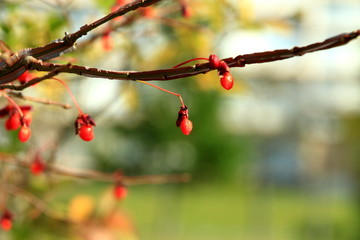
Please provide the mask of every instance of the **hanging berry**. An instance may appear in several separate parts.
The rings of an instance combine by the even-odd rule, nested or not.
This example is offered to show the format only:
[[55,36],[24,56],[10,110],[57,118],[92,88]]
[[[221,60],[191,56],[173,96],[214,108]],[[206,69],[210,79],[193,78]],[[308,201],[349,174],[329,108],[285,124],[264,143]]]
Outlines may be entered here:
[[[8,116],[8,119],[6,119],[5,124],[5,129],[8,130],[15,130],[19,128],[22,124],[27,124],[29,127],[32,121],[31,106],[26,105],[22,106],[14,106],[15,102],[14,104],[10,104],[0,110],[0,117]],[[21,110],[21,115],[20,113]],[[22,118],[21,116],[22,113]]]
[[209,65],[211,69],[217,69],[219,68],[220,60],[217,55],[213,54],[212,53],[209,57]]
[[110,33],[111,33],[111,29],[106,31],[105,32],[102,37],[101,39],[102,41],[102,45],[104,50],[106,51],[110,51],[112,50],[114,46],[114,42],[112,37]]
[[226,62],[222,60],[219,59],[215,54],[211,54],[209,57],[209,67],[212,69],[216,69],[218,70],[218,74],[220,77],[220,81],[221,85],[224,89],[229,90],[233,87],[234,83],[234,80],[230,72],[230,68]]
[[21,125],[20,131],[18,133],[18,139],[22,142],[27,142],[29,139],[31,135],[31,131],[30,127],[26,124],[25,123],[22,127]]
[[22,121],[23,123],[28,125],[29,127],[32,122],[32,117],[31,106],[20,106],[21,109],[23,113]]
[[126,4],[126,0],[116,0],[116,4],[120,6],[125,5]]
[[33,79],[37,77],[32,73],[28,72],[30,71],[26,71],[16,79],[22,84],[24,84]]
[[85,124],[87,125],[82,125],[79,130],[79,136],[85,141],[90,141],[94,138],[94,134],[93,130],[92,125],[89,125]]
[[90,141],[94,139],[93,125],[94,126],[96,126],[95,121],[88,115],[83,113],[79,115],[75,122],[75,133],[78,134],[79,134],[80,138],[84,140],[85,141]]
[[45,164],[42,159],[39,153],[37,153],[34,160],[31,164],[30,167],[32,174],[37,175],[39,175],[44,172],[45,168]]
[[14,130],[18,129],[21,125],[20,120],[20,114],[15,110],[10,114],[8,119],[5,122],[5,128],[8,130]]
[[117,183],[114,188],[113,192],[115,199],[121,200],[125,199],[128,193],[127,187],[122,184],[118,183]]
[[230,71],[230,69],[226,62],[221,60],[219,63],[217,70],[218,68],[218,74],[221,75],[225,74],[225,73]]
[[181,14],[183,18],[190,18],[192,15],[191,9],[190,8],[186,2],[182,1],[180,4]]
[[233,87],[234,83],[234,81],[232,76],[230,72],[226,72],[221,76],[220,81],[221,84],[224,89],[229,90]]
[[144,7],[146,8],[141,8],[140,11],[140,13],[143,17],[148,18],[153,18],[154,16],[154,9],[151,7]]
[[11,213],[7,210],[5,210],[2,215],[0,219],[1,228],[5,231],[9,231],[12,227],[13,221],[12,223],[12,218],[13,218]]
[[193,126],[192,121],[191,121],[187,118],[185,118],[181,121],[180,128],[183,133],[183,134],[188,135],[190,134],[193,128]]
[[192,123],[188,118],[189,117],[188,110],[187,106],[182,106],[179,111],[178,113],[178,117],[176,122],[176,126],[180,128],[183,133],[183,134],[188,135],[190,134],[193,128],[193,124]]

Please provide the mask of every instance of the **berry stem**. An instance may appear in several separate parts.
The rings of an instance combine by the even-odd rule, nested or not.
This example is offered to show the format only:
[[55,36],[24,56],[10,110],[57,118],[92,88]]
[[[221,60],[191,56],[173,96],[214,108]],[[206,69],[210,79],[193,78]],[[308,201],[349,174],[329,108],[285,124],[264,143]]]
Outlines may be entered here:
[[181,94],[175,93],[168,90],[162,88],[158,86],[152,84],[148,82],[139,80],[135,80],[137,81],[153,87],[165,92],[176,96],[179,97],[180,103],[181,101],[181,106],[184,107],[185,107],[185,105],[181,96]]
[[80,107],[75,97],[72,93],[72,92],[65,82],[63,80],[56,78],[52,77],[51,79],[55,80],[61,83],[65,88],[69,94],[72,99],[73,102],[79,113],[80,116],[81,114],[82,116],[83,112]]
[[181,63],[171,68],[177,68],[183,65],[193,61],[200,60],[204,60],[209,61],[209,59],[207,58],[193,58],[195,59],[191,59]]

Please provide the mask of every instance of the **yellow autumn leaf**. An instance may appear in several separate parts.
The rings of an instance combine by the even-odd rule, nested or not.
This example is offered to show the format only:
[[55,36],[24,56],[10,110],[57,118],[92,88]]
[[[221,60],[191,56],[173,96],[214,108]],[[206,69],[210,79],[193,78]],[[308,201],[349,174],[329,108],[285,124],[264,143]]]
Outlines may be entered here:
[[93,211],[94,207],[94,201],[92,197],[87,195],[76,195],[71,201],[69,205],[69,207],[68,216],[70,220],[78,223],[83,222],[89,218]]

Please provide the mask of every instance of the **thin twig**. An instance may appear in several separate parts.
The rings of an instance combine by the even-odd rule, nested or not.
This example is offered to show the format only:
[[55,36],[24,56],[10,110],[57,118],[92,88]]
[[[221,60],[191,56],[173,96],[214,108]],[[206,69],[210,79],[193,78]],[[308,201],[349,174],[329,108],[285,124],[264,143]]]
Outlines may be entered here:
[[72,106],[68,104],[66,104],[59,102],[54,101],[47,99],[42,99],[34,97],[28,96],[23,95],[22,92],[18,92],[10,91],[7,93],[12,96],[23,100],[28,101],[39,103],[47,105],[51,105],[58,106],[65,109],[69,109],[73,107]]
[[[45,171],[48,173],[52,173],[57,174],[63,176],[71,177],[81,179],[87,179],[100,181],[114,183],[114,173],[105,173],[93,170],[75,170],[54,165],[46,165]],[[170,183],[174,183],[189,182],[191,179],[191,175],[186,173],[182,174],[162,175],[127,176],[123,176],[122,180],[124,184],[129,185],[159,184]],[[1,156],[0,161],[30,169],[30,163],[22,160],[12,156],[13,155],[6,155],[3,159]]]
[[73,222],[63,214],[56,212],[48,207],[42,200],[38,198],[34,195],[20,188],[16,187],[12,185],[6,184],[4,188],[4,190],[10,194],[14,195],[19,196],[28,202],[36,208],[47,216],[51,218],[59,221],[75,223],[76,222]]
[[[156,175],[134,176],[123,176],[122,181],[123,184],[130,185],[157,184],[172,183],[189,182],[191,178],[190,174],[175,174],[171,175]],[[76,171],[62,167],[53,165],[51,166],[47,166],[47,171],[64,176],[74,177],[81,179],[90,179],[99,181],[110,182],[114,182],[114,173],[104,173],[96,171],[90,170],[86,170]]]

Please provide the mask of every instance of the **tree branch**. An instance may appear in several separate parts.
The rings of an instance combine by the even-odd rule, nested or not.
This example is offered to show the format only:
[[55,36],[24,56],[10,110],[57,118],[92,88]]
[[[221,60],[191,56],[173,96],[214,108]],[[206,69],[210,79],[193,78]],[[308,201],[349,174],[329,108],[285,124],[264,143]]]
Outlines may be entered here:
[[[56,64],[44,62],[33,58],[34,57],[26,57],[25,59],[28,69],[47,72],[52,71],[82,75],[89,77],[123,80],[137,80],[150,81],[155,80],[160,81],[164,81],[188,77],[200,74],[204,74],[215,69],[211,69],[208,63],[197,64],[190,66],[175,68],[171,68],[147,71],[113,71],[68,64],[66,65]],[[303,55],[317,51],[328,49],[344,45],[356,38],[360,35],[360,30],[348,33],[345,33],[332,37],[320,42],[300,47],[295,47],[291,49],[284,49],[240,55],[234,58],[229,58],[223,59],[228,65],[230,67],[244,67],[245,65],[277,61]],[[8,88],[15,90],[21,90],[28,86],[16,87],[12,85],[3,86],[0,89]]]
[[75,48],[74,43],[81,37],[85,35],[94,29],[107,22],[119,16],[121,16],[131,11],[133,11],[141,7],[146,7],[162,0],[136,0],[119,8],[118,10],[114,11],[92,23],[83,25],[79,30],[71,34],[65,33],[65,37],[56,40],[44,46],[35,48],[31,48],[23,49],[9,56],[1,56],[6,58],[4,59],[0,59],[0,84],[9,83],[17,78],[26,71],[25,64],[26,66],[26,61],[23,60],[29,56],[33,57],[40,60],[48,60],[59,56],[62,54]]

